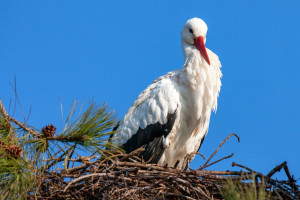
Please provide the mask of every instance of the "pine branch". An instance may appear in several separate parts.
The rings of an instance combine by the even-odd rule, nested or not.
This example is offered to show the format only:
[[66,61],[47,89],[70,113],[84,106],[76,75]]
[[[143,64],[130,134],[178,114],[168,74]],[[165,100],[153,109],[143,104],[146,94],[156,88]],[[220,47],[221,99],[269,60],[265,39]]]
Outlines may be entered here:
[[51,138],[46,138],[49,140],[54,140],[59,141],[65,143],[76,143],[91,151],[93,151],[99,147],[108,146],[107,140],[107,136],[111,134],[112,130],[116,123],[114,113],[109,110],[106,105],[98,106],[92,102],[84,113],[78,117],[73,121],[69,120],[73,118],[76,109],[76,105],[74,105],[72,110],[69,115],[66,122],[65,128],[62,133],[56,136]]
[[8,122],[9,121],[8,118],[9,115],[8,114],[3,104],[1,98],[0,100],[0,113],[4,116],[5,120],[6,118]]
[[27,127],[26,126],[26,125],[22,123],[10,116],[8,116],[9,121],[12,121],[13,122],[27,132],[34,136],[39,137],[41,136],[39,133]]
[[0,98],[0,111],[1,113],[9,124],[11,127],[10,121],[14,122],[17,125],[27,132],[37,137],[41,136],[40,135],[39,133],[25,126],[26,125],[22,123],[10,116],[8,114]]
[[[107,145],[107,135],[111,134],[111,130],[115,124],[115,118],[114,113],[108,110],[106,105],[101,106],[91,103],[85,112],[77,118],[74,117],[75,109],[70,112],[66,124],[65,128],[59,135],[54,135],[56,131],[56,127],[50,124],[42,128],[40,133],[30,128],[25,124],[10,116],[7,112],[1,100],[0,101],[0,131],[2,141],[0,145],[0,199],[6,198],[11,199],[23,199],[31,192],[37,192],[40,184],[39,182],[44,175],[45,170],[55,168],[62,164],[62,159],[64,167],[68,169],[70,162],[76,160],[79,162],[89,162],[87,159],[95,158],[99,156],[85,157],[81,157],[77,159],[72,158],[75,151],[79,151],[78,144],[86,149],[92,151]],[[59,160],[55,159],[49,162],[51,156],[49,148],[54,152],[54,156],[59,156]],[[8,122],[11,134],[5,135],[6,129]],[[17,125],[21,129],[12,129],[11,122]],[[57,151],[58,143],[65,144],[61,149]],[[64,151],[65,146],[72,146],[66,151]],[[13,140],[7,136],[14,136]],[[26,134],[22,133],[22,129]]]
[[0,100],[0,113],[3,117],[6,124],[6,129],[10,130],[8,132],[8,136],[12,137],[12,126],[9,119],[9,116],[3,104],[1,98]]

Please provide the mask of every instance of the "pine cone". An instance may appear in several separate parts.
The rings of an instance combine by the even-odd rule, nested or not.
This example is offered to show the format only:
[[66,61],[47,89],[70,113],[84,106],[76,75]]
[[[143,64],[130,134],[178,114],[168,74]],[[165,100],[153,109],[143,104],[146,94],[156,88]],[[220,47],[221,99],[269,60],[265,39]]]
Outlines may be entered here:
[[16,159],[22,156],[22,150],[20,146],[15,145],[11,145],[9,148],[8,152],[6,153],[8,153],[13,157]]
[[51,137],[55,134],[56,130],[56,127],[54,125],[50,124],[48,125],[47,125],[44,127],[43,127],[41,131],[43,136],[46,137]]

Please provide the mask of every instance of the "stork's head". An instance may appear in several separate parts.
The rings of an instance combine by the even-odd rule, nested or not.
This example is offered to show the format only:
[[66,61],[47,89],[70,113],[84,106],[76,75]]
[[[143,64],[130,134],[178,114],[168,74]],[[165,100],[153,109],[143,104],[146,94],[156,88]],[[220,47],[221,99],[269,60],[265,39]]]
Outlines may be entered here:
[[184,26],[181,32],[182,45],[185,46],[190,46],[194,48],[198,49],[201,55],[206,61],[210,66],[210,61],[205,47],[207,28],[208,30],[206,23],[202,20],[198,18],[193,18],[189,20],[188,20]]

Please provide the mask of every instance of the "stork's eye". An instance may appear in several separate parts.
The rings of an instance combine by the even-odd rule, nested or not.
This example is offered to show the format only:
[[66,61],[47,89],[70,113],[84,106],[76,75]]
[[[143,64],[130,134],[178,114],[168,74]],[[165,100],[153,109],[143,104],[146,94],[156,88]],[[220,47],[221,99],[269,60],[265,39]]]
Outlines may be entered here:
[[193,30],[191,29],[188,30],[190,31],[188,32],[193,33]]

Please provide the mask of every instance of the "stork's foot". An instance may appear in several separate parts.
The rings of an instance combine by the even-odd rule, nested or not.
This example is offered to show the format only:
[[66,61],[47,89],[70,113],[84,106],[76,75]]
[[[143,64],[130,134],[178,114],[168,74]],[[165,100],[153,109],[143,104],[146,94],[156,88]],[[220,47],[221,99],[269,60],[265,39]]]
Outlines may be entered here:
[[184,158],[181,169],[187,170],[189,168],[189,164],[193,158],[194,154],[192,152],[191,154],[187,154]]

